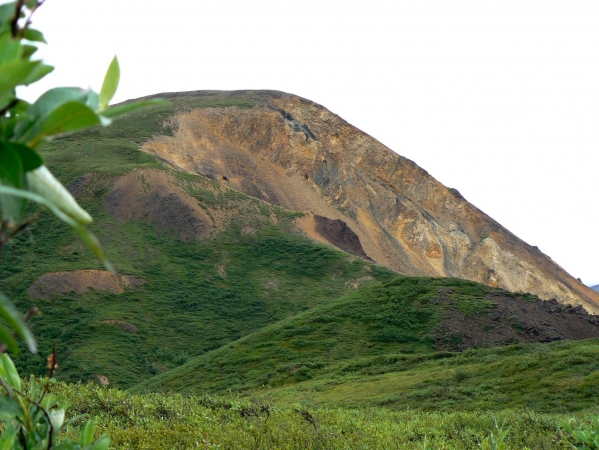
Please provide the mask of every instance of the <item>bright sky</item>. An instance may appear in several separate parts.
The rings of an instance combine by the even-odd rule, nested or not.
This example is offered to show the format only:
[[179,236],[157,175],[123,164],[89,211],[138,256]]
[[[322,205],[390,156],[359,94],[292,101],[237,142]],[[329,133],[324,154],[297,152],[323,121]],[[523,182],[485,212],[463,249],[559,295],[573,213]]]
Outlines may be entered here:
[[323,105],[404,156],[415,161],[445,185],[458,189],[467,199],[524,240],[540,248],[574,276],[589,284],[599,284],[599,206],[595,203],[599,187],[599,5],[598,1],[504,0],[487,1],[319,0],[180,0],[171,2],[140,0],[48,0],[35,16],[34,25],[45,33],[49,44],[42,56],[58,69],[24,95],[31,101],[48,87],[70,85],[99,89],[105,70],[115,53],[121,62],[122,78],[116,101],[162,92],[211,89],[275,89],[303,96]]

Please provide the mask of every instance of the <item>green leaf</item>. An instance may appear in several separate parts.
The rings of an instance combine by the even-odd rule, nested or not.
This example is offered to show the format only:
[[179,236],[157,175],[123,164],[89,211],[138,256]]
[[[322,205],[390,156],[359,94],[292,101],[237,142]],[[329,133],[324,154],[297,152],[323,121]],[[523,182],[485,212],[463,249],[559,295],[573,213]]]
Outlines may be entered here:
[[[8,143],[4,142],[0,142],[0,185],[5,185],[20,188],[22,184],[22,180],[23,168],[21,160],[16,150]],[[22,199],[10,196],[0,195],[0,208],[2,215],[2,219],[10,225],[16,224],[20,219],[24,211],[27,202]]]
[[30,352],[35,353],[37,352],[37,344],[31,332],[24,321],[21,315],[7,298],[0,292],[0,315],[6,322],[25,342]]
[[102,115],[109,118],[113,118],[121,116],[135,111],[139,109],[154,105],[167,105],[171,102],[161,99],[150,99],[131,103],[121,104],[117,106],[111,107],[103,111]]
[[70,439],[66,438],[68,439],[62,439],[59,444],[58,444],[52,448],[55,450],[82,450],[80,446],[74,441]]
[[0,450],[13,450],[16,446],[16,434],[14,426],[12,424],[8,424],[5,429],[0,438]]
[[48,114],[63,104],[72,101],[83,103],[86,101],[87,95],[86,91],[80,88],[68,87],[52,88],[43,94],[29,107],[29,114],[38,119]]
[[59,219],[72,227],[92,252],[103,264],[108,271],[114,273],[114,269],[105,256],[102,248],[95,236],[75,220],[61,210],[51,202],[41,196],[28,191],[0,185],[0,196],[5,194],[27,199],[35,202],[47,208]]
[[100,108],[100,101],[99,94],[91,90],[87,90],[87,98],[85,103],[88,107],[94,111],[98,111]]
[[[13,100],[15,99],[15,95],[14,91],[8,90],[0,93],[0,109],[4,109],[8,107]],[[5,134],[2,135],[7,138],[10,137]]]
[[9,32],[6,32],[0,35],[0,65],[6,64],[12,62],[19,61],[21,58],[21,45],[19,40],[13,38]]
[[31,28],[28,28],[25,33],[24,38],[30,41],[34,42],[38,42],[47,43],[47,42],[44,37],[42,32],[39,31]]
[[101,109],[103,110],[107,108],[108,104],[113,97],[116,92],[119,83],[120,75],[120,69],[117,57],[115,56],[112,61],[109,67],[105,76],[104,81],[100,93],[100,101]]
[[[14,354],[18,354],[19,350],[18,344],[12,332],[4,326],[0,324],[0,343],[6,344],[9,350]],[[0,375],[1,377],[1,372]]]
[[10,357],[6,354],[2,354],[0,357],[0,363],[1,371],[0,375],[7,381],[8,385],[14,389],[21,390],[21,381],[19,375],[13,362]]
[[14,16],[16,10],[15,5],[16,7],[16,2],[11,2],[4,4],[0,5],[0,24],[5,23],[3,22],[11,21]]
[[22,167],[22,171],[26,172],[34,170],[41,166],[43,162],[40,156],[32,149],[22,144],[9,142],[10,143],[4,143],[5,147],[11,148],[17,153],[21,161]]
[[49,65],[41,64],[33,70],[24,80],[21,84],[28,85],[38,81],[43,78],[54,70],[54,67]]
[[0,142],[0,184],[7,184],[16,187],[21,187],[21,175],[23,172],[23,167],[18,153],[8,142]]
[[27,59],[29,59],[38,49],[39,48],[33,45],[23,44],[22,47],[22,58]]
[[3,413],[8,415],[17,416],[21,414],[21,409],[18,403],[14,400],[4,395],[0,395],[0,409]]
[[12,61],[14,62],[0,65],[0,93],[13,90],[16,86],[28,84],[29,76],[41,65],[41,61]]
[[40,126],[40,130],[39,135],[32,140],[30,145],[34,147],[41,141],[42,137],[51,136],[74,132],[100,124],[100,120],[96,113],[83,104],[76,102],[68,102],[63,104],[51,112],[43,121]]
[[52,174],[44,165],[37,169],[26,174],[26,178],[28,186],[28,190],[33,193],[41,196],[79,223],[85,225],[90,224],[93,220],[87,212],[81,208],[71,194]]
[[80,443],[81,447],[85,448],[93,442],[94,432],[94,420],[90,418],[85,424],[81,432],[80,439]]
[[87,450],[108,450],[110,441],[109,437],[105,436],[102,436],[95,442],[86,449]]

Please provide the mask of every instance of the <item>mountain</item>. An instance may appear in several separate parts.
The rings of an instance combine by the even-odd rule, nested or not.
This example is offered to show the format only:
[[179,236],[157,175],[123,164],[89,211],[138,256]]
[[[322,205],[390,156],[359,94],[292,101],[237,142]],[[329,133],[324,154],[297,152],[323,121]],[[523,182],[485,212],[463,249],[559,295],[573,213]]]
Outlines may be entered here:
[[[286,319],[296,328],[294,317],[341,303],[364,313],[367,320],[350,333],[351,339],[364,345],[363,357],[401,351],[431,354],[438,350],[458,350],[485,345],[592,337],[595,327],[578,306],[596,312],[597,294],[575,281],[547,257],[520,240],[418,167],[320,106],[295,96],[272,91],[208,92],[165,94],[172,104],[156,106],[123,117],[107,128],[96,128],[49,142],[41,151],[45,162],[96,220],[90,229],[98,236],[118,274],[107,273],[66,226],[47,214],[5,248],[0,259],[0,288],[24,310],[36,304],[44,313],[30,322],[41,349],[37,356],[23,352],[15,361],[24,373],[44,374],[45,357],[56,344],[60,367],[58,378],[69,381],[88,380],[128,388],[206,356],[247,336],[252,343],[267,326],[277,327]],[[351,303],[381,288],[407,295],[410,277],[403,277],[403,288],[384,285],[398,278],[398,274],[454,278],[419,278],[423,312],[403,311],[399,317],[390,305],[377,314],[378,296],[370,303]],[[536,304],[535,295],[507,293],[522,291],[575,306],[566,311],[554,301]],[[547,315],[546,308],[574,316],[560,325]],[[567,325],[588,323],[589,335],[567,329]],[[407,333],[398,328],[406,319],[414,329]],[[475,331],[448,324],[447,317]],[[288,363],[297,364],[295,353],[290,351]],[[344,355],[343,347],[335,346],[335,354]],[[242,382],[250,387],[260,377]],[[509,306],[512,296],[522,304]],[[384,301],[399,301],[384,294]],[[487,287],[463,279],[485,282]]]
[[596,286],[592,286],[591,289],[596,292],[599,292],[599,285],[594,285]]
[[[297,223],[309,236],[338,246],[357,255],[364,256],[404,274],[419,276],[445,276],[469,279],[515,292],[528,292],[547,300],[554,298],[563,303],[582,305],[590,312],[599,312],[599,295],[571,276],[537,248],[525,243],[463,198],[457,190],[445,187],[412,161],[399,155],[318,104],[296,96],[272,91],[200,91],[159,95],[173,101],[175,113],[164,123],[173,134],[159,133],[142,145],[143,150],[176,169],[208,177],[223,185],[287,209],[307,213]],[[207,107],[193,108],[203,103]]]

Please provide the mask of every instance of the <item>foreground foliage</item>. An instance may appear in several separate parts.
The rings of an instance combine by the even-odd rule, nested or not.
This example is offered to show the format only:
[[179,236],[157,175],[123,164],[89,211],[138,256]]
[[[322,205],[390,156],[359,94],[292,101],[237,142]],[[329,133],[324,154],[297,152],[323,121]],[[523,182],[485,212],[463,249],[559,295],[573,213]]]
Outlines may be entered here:
[[[383,408],[350,409],[315,406],[309,397],[301,397],[291,404],[274,402],[268,393],[251,399],[228,398],[205,395],[185,397],[179,394],[161,394],[129,395],[122,391],[91,385],[76,385],[58,384],[53,391],[64,396],[72,405],[73,413],[90,413],[96,416],[97,431],[108,433],[114,448],[148,449],[211,448],[234,449],[431,449],[503,448],[514,449],[541,449],[572,448],[571,437],[561,424],[572,416],[553,414],[541,414],[526,410],[508,410],[497,412],[443,412],[393,411]],[[573,427],[590,425],[591,421],[578,416],[572,421]],[[77,426],[70,426],[65,435],[76,437],[79,432]]]
[[[61,438],[60,433],[68,428],[71,423],[88,418],[87,414],[76,416],[65,422],[66,408],[62,402],[60,396],[50,393],[50,386],[53,381],[51,377],[38,379],[32,375],[27,383],[23,383],[9,355],[3,354],[0,357],[0,385],[2,389],[0,397],[0,417],[3,430],[0,437],[0,449],[7,450],[44,450],[48,449],[63,450],[108,450],[109,438],[104,435],[94,441],[94,420],[86,421],[77,439]],[[52,372],[56,366],[54,353],[48,361]]]
[[[109,125],[114,118],[145,105],[134,103],[113,108],[108,106],[117,89],[120,71],[116,56],[110,65],[99,93],[75,88],[55,88],[46,92],[31,104],[18,97],[17,90],[39,81],[54,69],[34,57],[40,43],[45,43],[43,33],[31,27],[32,16],[45,0],[20,0],[0,4],[0,250],[37,220],[45,208],[63,223],[69,225],[108,270],[113,270],[97,240],[86,228],[92,221],[91,216],[81,208],[72,196],[47,168],[36,150],[41,143],[92,127]],[[65,439],[58,441],[59,432],[65,427],[65,410],[48,390],[55,367],[55,350],[50,361],[50,376],[46,379],[30,378],[29,392],[22,391],[20,377],[11,359],[5,352],[17,355],[20,349],[17,339],[21,337],[30,353],[37,353],[37,344],[25,321],[40,310],[32,306],[24,317],[4,294],[0,292],[0,415],[3,427],[0,443],[1,449],[42,449],[103,450],[108,448],[108,438],[93,439],[93,421],[87,421],[80,439],[76,441]],[[28,217],[34,204],[41,209]]]

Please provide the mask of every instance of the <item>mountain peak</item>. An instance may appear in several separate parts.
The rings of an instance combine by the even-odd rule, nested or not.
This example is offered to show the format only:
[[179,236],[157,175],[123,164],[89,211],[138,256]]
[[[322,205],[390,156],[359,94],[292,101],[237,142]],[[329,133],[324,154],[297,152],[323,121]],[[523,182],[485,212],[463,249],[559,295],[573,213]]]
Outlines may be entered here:
[[[158,135],[143,144],[143,150],[176,169],[210,178],[233,189],[287,209],[307,213],[333,221],[343,222],[345,233],[354,233],[365,255],[377,262],[407,275],[459,277],[518,292],[528,292],[547,300],[555,298],[562,303],[582,305],[590,312],[599,313],[599,295],[571,276],[537,248],[527,244],[463,198],[456,189],[447,188],[412,161],[393,151],[320,105],[297,96],[276,91],[201,91],[159,94],[172,101],[175,111],[169,121],[173,136]],[[338,246],[332,239],[303,221],[298,224],[308,234]]]

